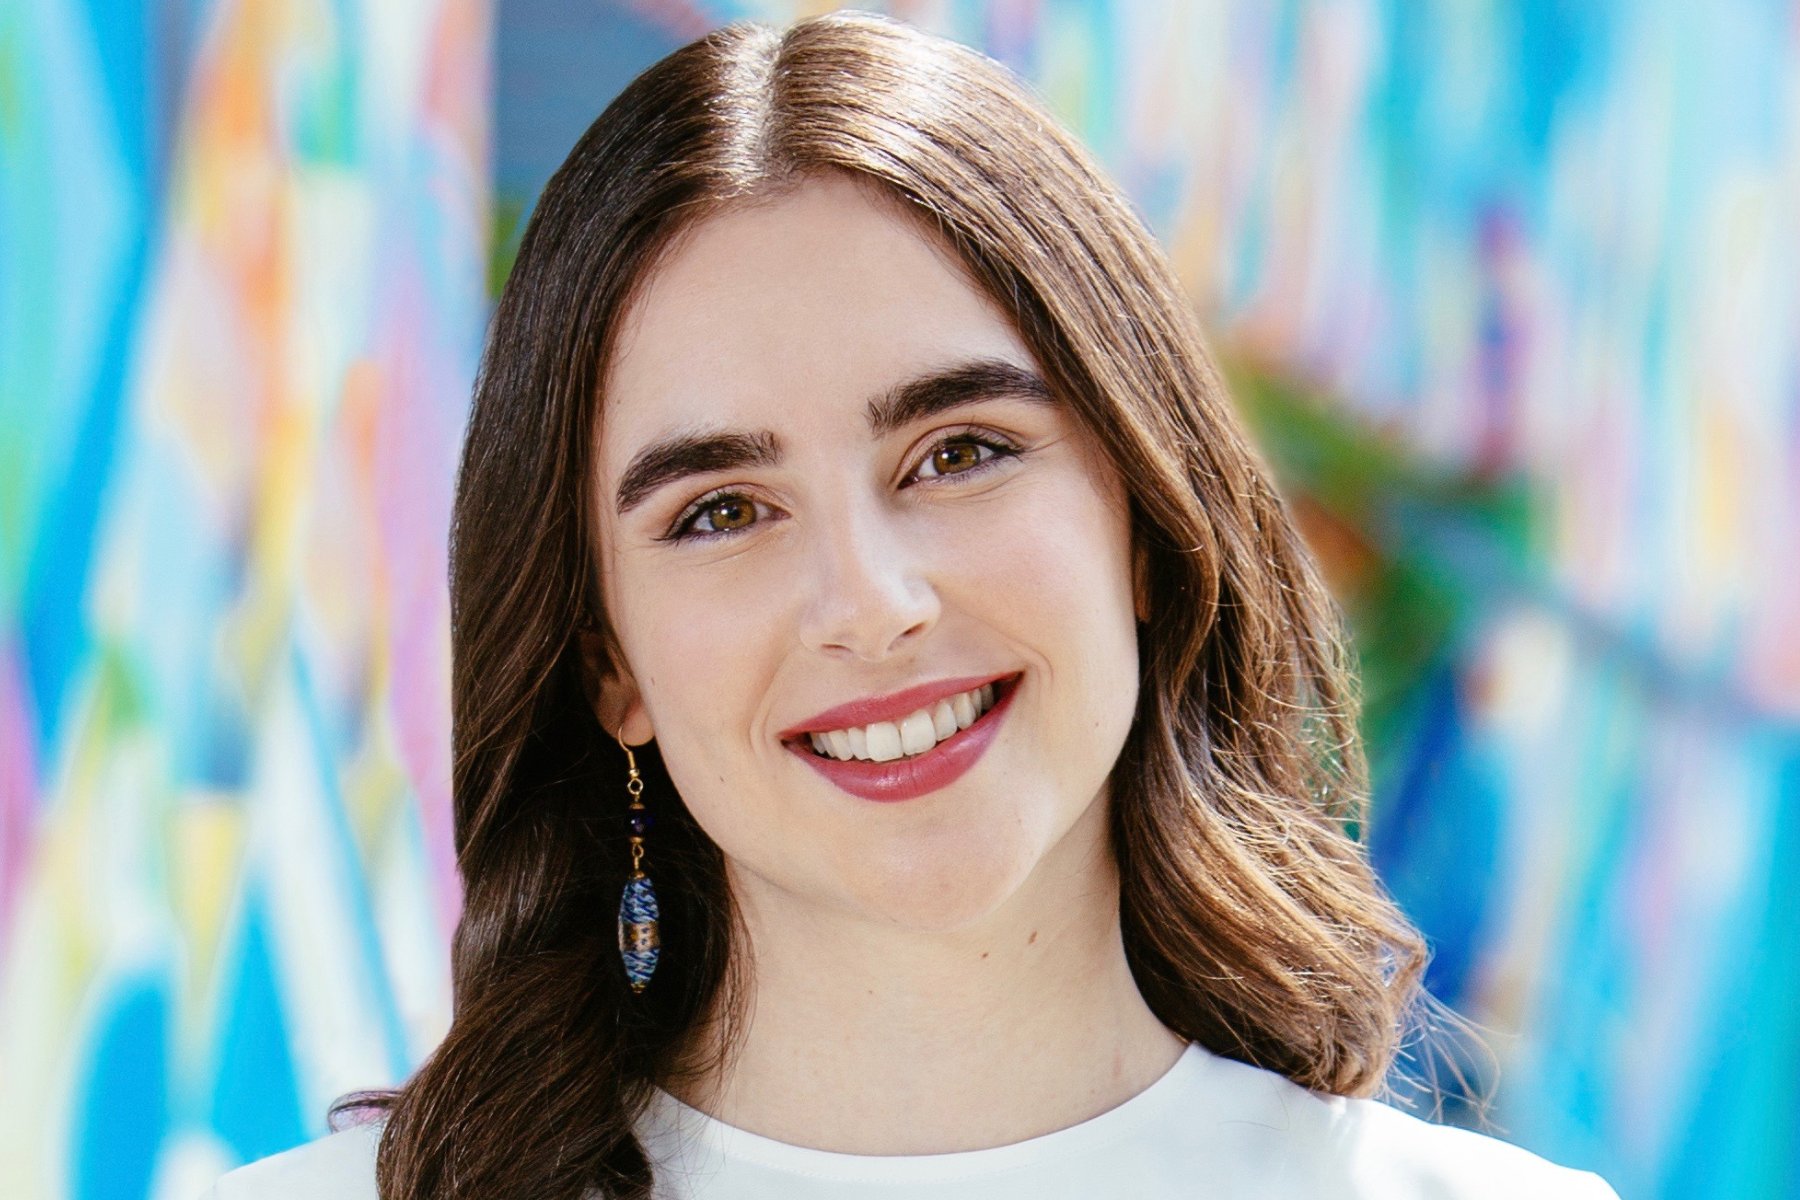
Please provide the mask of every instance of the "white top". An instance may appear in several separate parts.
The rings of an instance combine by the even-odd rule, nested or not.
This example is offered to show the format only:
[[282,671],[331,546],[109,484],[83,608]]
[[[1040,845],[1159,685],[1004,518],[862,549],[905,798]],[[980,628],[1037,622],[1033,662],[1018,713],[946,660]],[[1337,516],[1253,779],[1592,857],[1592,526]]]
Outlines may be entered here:
[[[1599,1175],[1560,1167],[1506,1142],[1465,1130],[1427,1122],[1380,1102],[1312,1093],[1278,1074],[1227,1059],[1192,1043],[1172,1069],[1147,1089],[1111,1110],[1061,1131],[990,1149],[917,1156],[856,1156],[788,1145],[726,1125],[660,1092],[638,1127],[656,1172],[660,1200],[1027,1200],[1127,1197],[1131,1200],[1377,1200],[1619,1200]],[[348,1129],[227,1173],[202,1200],[376,1200],[373,1171],[378,1125]]]

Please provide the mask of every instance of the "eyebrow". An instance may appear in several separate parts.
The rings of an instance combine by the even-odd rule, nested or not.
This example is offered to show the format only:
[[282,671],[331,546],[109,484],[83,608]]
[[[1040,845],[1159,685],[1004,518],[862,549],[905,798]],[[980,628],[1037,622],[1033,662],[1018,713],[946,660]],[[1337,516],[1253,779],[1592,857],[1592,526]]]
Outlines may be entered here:
[[[988,358],[971,360],[927,373],[896,385],[869,401],[864,414],[872,435],[879,438],[917,421],[959,406],[986,399],[1015,398],[1054,406],[1057,402],[1050,388],[1036,372],[1004,359]],[[616,497],[616,511],[622,518],[660,488],[691,475],[749,467],[779,466],[784,454],[781,438],[770,430],[712,429],[680,432],[657,440],[637,452],[622,475]]]

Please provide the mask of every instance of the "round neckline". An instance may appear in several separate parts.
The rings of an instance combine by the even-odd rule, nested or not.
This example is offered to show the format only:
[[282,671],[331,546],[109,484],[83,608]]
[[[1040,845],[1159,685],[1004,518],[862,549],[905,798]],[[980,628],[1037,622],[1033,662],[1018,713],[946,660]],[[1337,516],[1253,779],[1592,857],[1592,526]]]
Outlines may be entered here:
[[968,1150],[916,1155],[868,1155],[824,1150],[790,1144],[727,1124],[692,1107],[658,1087],[654,1095],[695,1143],[725,1158],[810,1177],[848,1182],[860,1180],[913,1183],[941,1182],[1003,1172],[1069,1154],[1086,1154],[1115,1142],[1151,1121],[1185,1094],[1212,1057],[1198,1042],[1190,1042],[1174,1064],[1149,1086],[1114,1107],[1071,1126],[1005,1145]]

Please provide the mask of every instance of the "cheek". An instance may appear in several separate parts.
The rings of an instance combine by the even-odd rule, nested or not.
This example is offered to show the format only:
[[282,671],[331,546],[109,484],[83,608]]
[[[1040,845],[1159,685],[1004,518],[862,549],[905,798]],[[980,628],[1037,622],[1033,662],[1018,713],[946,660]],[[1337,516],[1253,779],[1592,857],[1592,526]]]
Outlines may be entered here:
[[768,614],[759,596],[733,583],[731,570],[689,569],[657,563],[635,570],[625,598],[625,627],[632,631],[633,663],[648,676],[643,688],[659,728],[674,723],[719,727],[735,714],[731,707],[743,693],[739,684],[767,636]]
[[755,845],[768,834],[769,818],[746,788],[753,786],[760,772],[746,769],[744,754],[746,731],[753,727],[756,701],[767,692],[770,622],[768,606],[741,586],[716,589],[690,573],[662,572],[632,589],[625,621],[636,645],[632,660],[642,673],[642,690],[667,771],[690,812],[705,831],[731,854],[756,856]]
[[1037,661],[1046,688],[1039,723],[1020,726],[1022,753],[1060,764],[1070,778],[1097,782],[1110,768],[1110,755],[1123,742],[1135,714],[1139,688],[1137,628],[1133,603],[1129,516],[1125,496],[1101,491],[1085,471],[1071,462],[1066,469],[1042,474],[999,507],[977,545],[962,546],[965,603]]
[[1101,657],[1114,656],[1119,629],[1133,634],[1129,524],[1122,498],[1109,498],[1074,460],[1043,471],[996,495],[993,506],[956,523],[956,575],[969,586],[975,611],[1004,614],[994,618],[1034,644],[1056,637],[1059,657],[1091,648]]
[[672,774],[681,762],[708,760],[719,739],[707,733],[725,726],[732,664],[726,650],[742,641],[742,632],[733,628],[734,614],[682,589],[661,585],[654,578],[635,584],[621,600],[620,626],[629,631],[629,655],[654,731]]

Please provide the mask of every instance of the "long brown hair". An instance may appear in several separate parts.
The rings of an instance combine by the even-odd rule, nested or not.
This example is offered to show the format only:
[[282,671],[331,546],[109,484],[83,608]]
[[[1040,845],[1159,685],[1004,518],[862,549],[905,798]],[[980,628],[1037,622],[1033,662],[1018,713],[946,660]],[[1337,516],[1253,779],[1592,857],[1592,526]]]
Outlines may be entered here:
[[688,1057],[701,1026],[722,1020],[728,1034],[742,998],[722,855],[682,806],[653,743],[636,751],[657,823],[653,837],[665,950],[651,988],[634,996],[621,970],[613,919],[627,870],[622,753],[586,702],[575,636],[590,620],[604,630],[589,487],[609,344],[627,304],[676,233],[725,206],[775,194],[818,171],[847,171],[879,187],[954,249],[972,279],[1010,316],[1055,389],[1096,437],[1129,486],[1134,536],[1148,571],[1152,611],[1142,632],[1139,710],[1110,780],[1124,944],[1139,989],[1159,1020],[1182,1036],[1323,1093],[1378,1093],[1421,1001],[1426,944],[1378,883],[1356,836],[1368,792],[1355,685],[1338,610],[1237,417],[1181,287],[1129,203],[1015,78],[981,54],[881,17],[839,12],[778,31],[749,23],[725,27],[671,54],[638,77],[586,132],[542,193],[499,302],[480,369],[456,495],[451,552],[455,837],[466,902],[453,944],[454,1018],[444,1041],[401,1089],[343,1097],[332,1110],[385,1109],[377,1179],[387,1198],[648,1196],[653,1174],[632,1127],[653,1086],[700,1067]]

